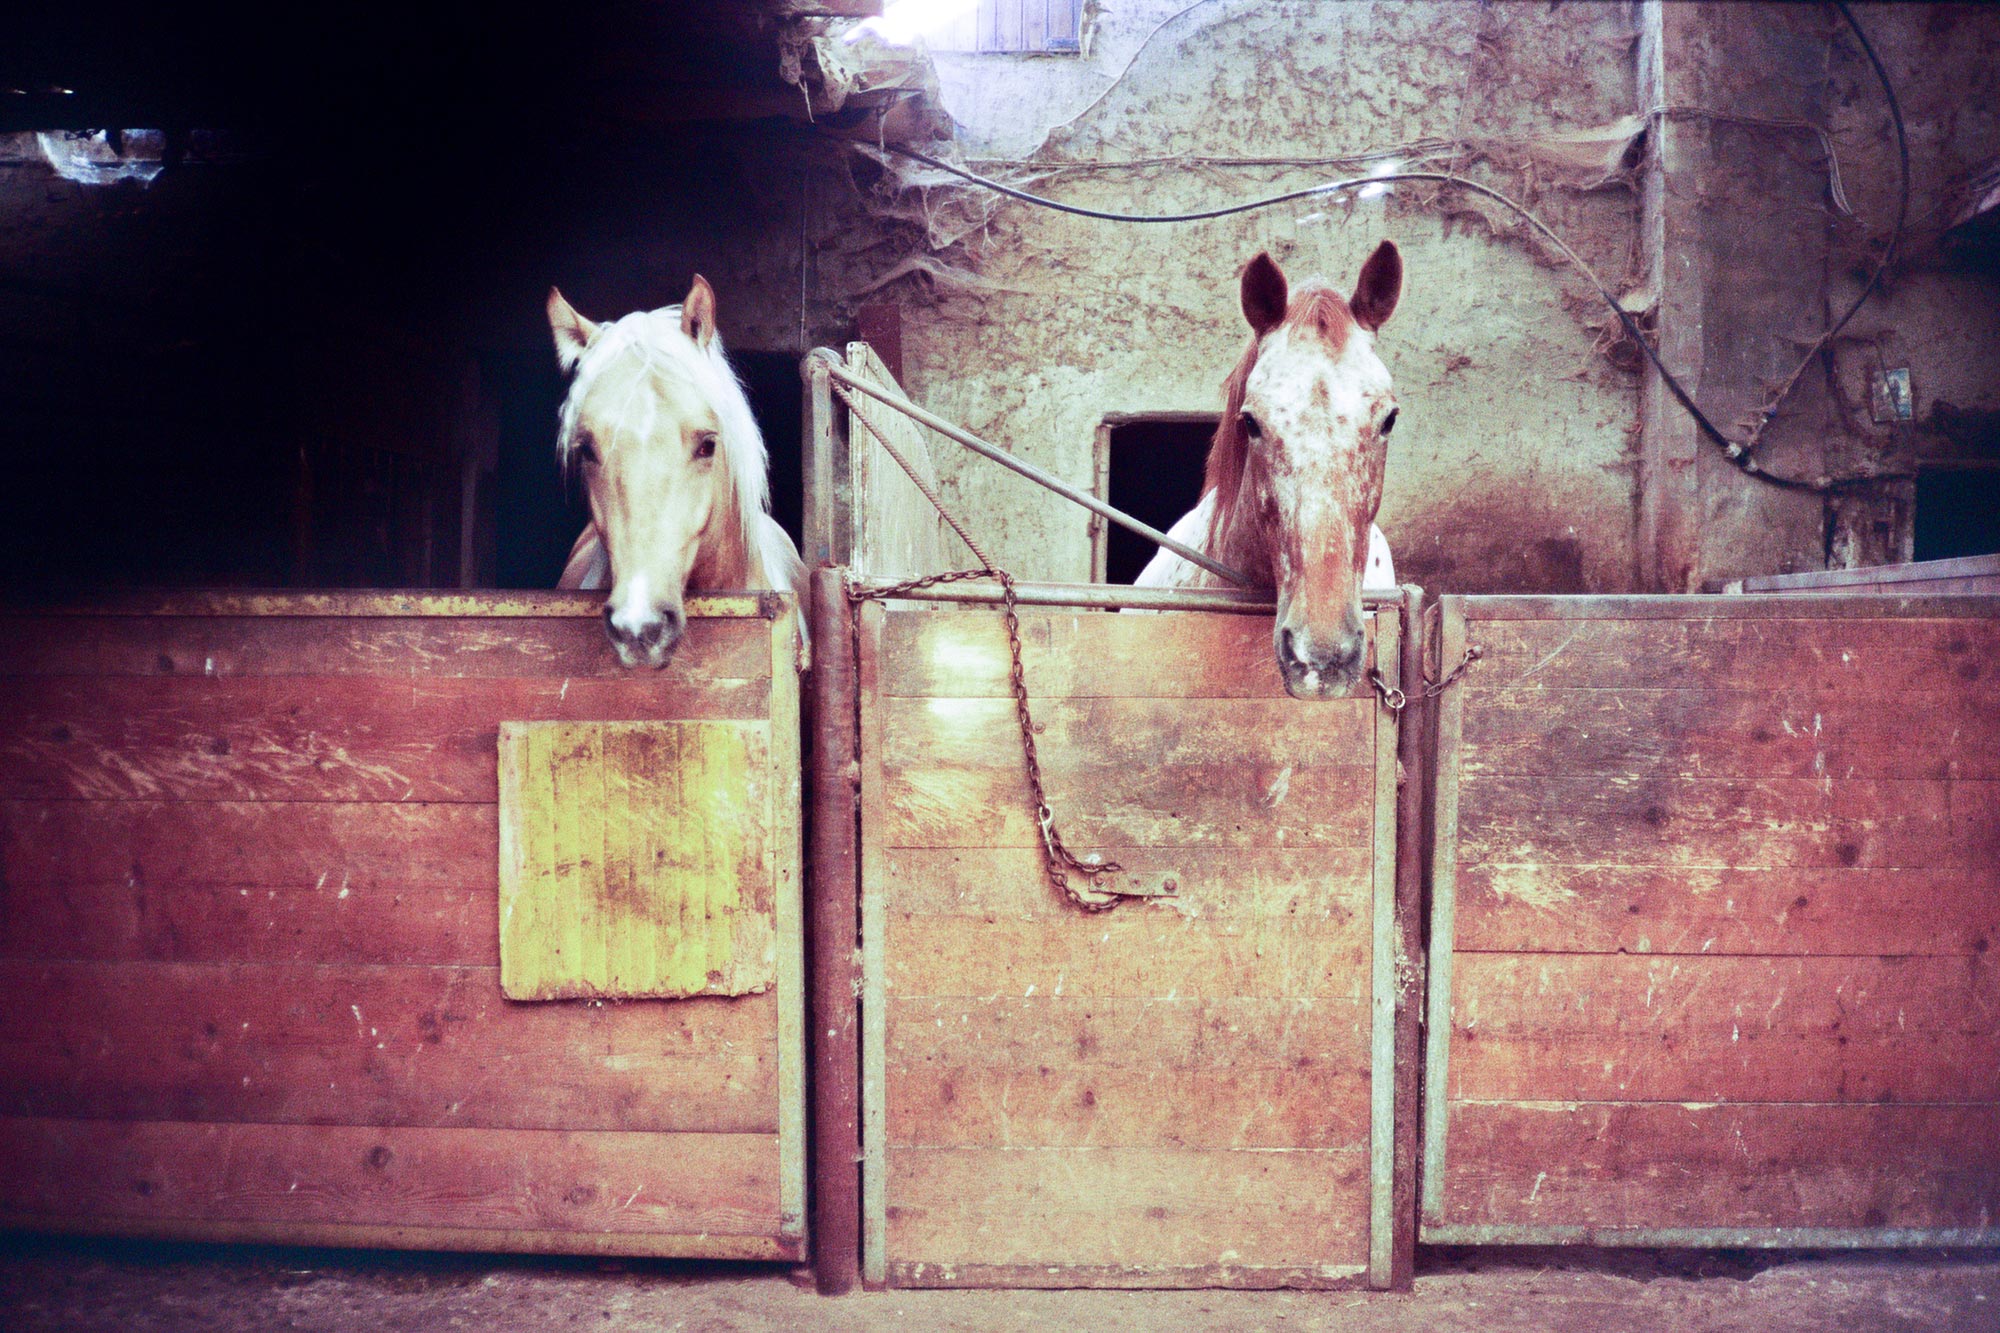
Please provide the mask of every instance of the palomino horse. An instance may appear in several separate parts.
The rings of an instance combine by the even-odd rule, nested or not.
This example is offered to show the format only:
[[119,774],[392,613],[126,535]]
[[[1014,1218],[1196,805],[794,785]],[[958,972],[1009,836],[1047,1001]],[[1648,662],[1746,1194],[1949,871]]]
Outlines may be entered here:
[[[1297,698],[1332,698],[1348,694],[1363,674],[1366,649],[1360,590],[1395,587],[1388,546],[1373,523],[1382,495],[1387,439],[1398,416],[1389,373],[1375,352],[1373,335],[1390,316],[1399,298],[1403,269],[1397,247],[1385,240],[1365,262],[1351,300],[1317,281],[1290,292],[1284,273],[1267,254],[1259,253],[1243,272],[1239,299],[1253,334],[1244,357],[1225,383],[1227,405],[1212,442],[1201,503],[1172,526],[1170,534],[1277,590],[1274,648],[1287,691]],[[1221,586],[1221,579],[1162,548],[1136,580],[1148,586]]]
[[558,457],[565,470],[582,473],[592,519],[573,547],[558,586],[571,589],[610,589],[603,615],[608,636],[625,666],[664,666],[684,631],[683,595],[688,591],[739,589],[803,590],[805,571],[793,542],[768,513],[767,455],[761,434],[716,333],[714,293],[698,274],[684,303],[598,325],[580,316],[554,288],[547,303],[558,360],[572,377],[559,417]]

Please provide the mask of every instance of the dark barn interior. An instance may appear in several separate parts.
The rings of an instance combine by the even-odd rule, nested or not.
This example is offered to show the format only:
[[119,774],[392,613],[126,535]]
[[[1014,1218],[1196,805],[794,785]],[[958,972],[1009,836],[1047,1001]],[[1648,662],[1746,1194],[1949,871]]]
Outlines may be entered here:
[[[736,166],[773,150],[730,123],[779,93],[773,16],[755,7],[630,4],[573,14],[430,5],[373,19],[331,11],[283,20],[214,4],[153,10],[98,24],[46,5],[12,17],[0,62],[0,134],[12,135],[18,162],[0,181],[0,419],[19,471],[0,519],[5,584],[10,591],[133,585],[549,587],[583,514],[553,467],[553,419],[561,388],[540,306],[551,282],[597,317],[679,301],[691,273],[728,262],[702,237],[790,226],[789,259],[796,265],[798,198],[773,198]],[[737,360],[777,457],[779,514],[797,531],[798,333],[787,343],[740,348]],[[145,127],[117,145],[157,174],[90,184],[18,164],[38,135],[87,137],[103,125]]]

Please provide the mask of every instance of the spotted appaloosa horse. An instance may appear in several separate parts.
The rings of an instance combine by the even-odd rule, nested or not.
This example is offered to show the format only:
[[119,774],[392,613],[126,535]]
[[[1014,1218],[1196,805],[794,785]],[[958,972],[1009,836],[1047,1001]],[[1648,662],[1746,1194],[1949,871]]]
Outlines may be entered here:
[[698,274],[683,305],[630,314],[601,326],[583,318],[552,288],[547,310],[559,362],[572,377],[559,417],[558,457],[565,469],[582,475],[592,519],[572,549],[558,586],[577,589],[610,588],[604,611],[607,634],[625,666],[665,665],[684,630],[683,596],[688,591],[762,589],[804,591],[805,569],[790,538],[768,513],[767,454],[758,427],[716,332],[714,292]]
[[[1398,416],[1389,373],[1374,350],[1374,334],[1391,315],[1401,294],[1402,262],[1395,245],[1384,240],[1365,263],[1351,299],[1314,280],[1292,291],[1276,261],[1260,252],[1243,271],[1239,299],[1252,333],[1247,353],[1225,382],[1227,404],[1210,448],[1201,502],[1170,529],[1170,535],[1277,589],[1274,648],[1287,691],[1297,698],[1333,698],[1348,694],[1363,676],[1366,649],[1360,590],[1395,587],[1387,543],[1372,523],[1382,496],[1387,440]],[[1222,587],[1219,578],[1163,548],[1135,581],[1147,586]]]

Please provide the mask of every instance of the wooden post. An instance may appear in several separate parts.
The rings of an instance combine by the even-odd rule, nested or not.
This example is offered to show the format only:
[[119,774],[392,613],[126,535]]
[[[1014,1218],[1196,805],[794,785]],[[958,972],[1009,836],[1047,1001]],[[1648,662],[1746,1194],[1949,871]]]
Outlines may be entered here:
[[811,569],[844,559],[843,543],[837,542],[836,486],[838,451],[827,357],[833,354],[822,350],[809,354],[802,363],[805,431],[803,469],[803,558]]
[[813,641],[808,940],[810,955],[810,1055],[812,1079],[812,1251],[818,1289],[824,1295],[846,1294],[857,1284],[860,1261],[859,1029],[857,1008],[858,886],[858,815],[854,694],[856,683],[848,609],[840,569],[822,566],[811,574],[811,626]]

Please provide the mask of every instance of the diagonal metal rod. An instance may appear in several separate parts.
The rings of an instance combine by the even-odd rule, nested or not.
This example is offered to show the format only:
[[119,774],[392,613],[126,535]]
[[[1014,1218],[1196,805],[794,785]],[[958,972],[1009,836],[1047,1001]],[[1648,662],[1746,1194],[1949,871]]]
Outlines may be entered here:
[[1229,566],[1181,542],[1031,464],[1025,462],[901,397],[847,371],[829,351],[825,359],[828,372],[834,380],[876,399],[951,440],[1026,477],[1040,485],[1145,538],[1208,571],[1245,588],[1259,588],[1255,581]]

